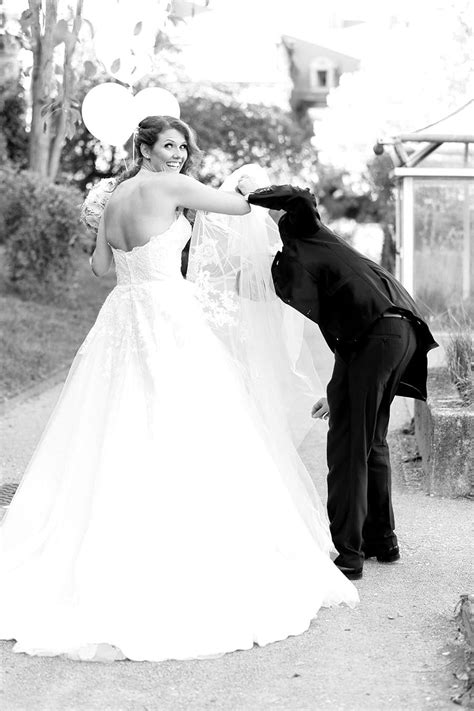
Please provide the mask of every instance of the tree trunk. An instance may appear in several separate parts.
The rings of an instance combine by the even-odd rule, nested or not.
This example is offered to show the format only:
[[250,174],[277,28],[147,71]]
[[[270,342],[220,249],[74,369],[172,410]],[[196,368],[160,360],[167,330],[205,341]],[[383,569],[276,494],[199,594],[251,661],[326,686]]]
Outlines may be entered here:
[[53,0],[45,0],[45,9],[43,13],[41,0],[29,0],[29,7],[33,16],[31,25],[33,60],[32,83],[32,116],[29,143],[29,159],[28,164],[30,169],[46,177],[48,173],[50,138],[50,120],[43,117],[42,110],[50,102],[54,78],[54,65],[53,61],[54,43],[54,30],[57,20],[57,2]]
[[64,61],[63,68],[63,80],[61,104],[61,110],[56,128],[55,136],[52,141],[49,159],[48,176],[53,180],[56,178],[59,168],[62,149],[65,143],[68,118],[68,113],[71,107],[71,99],[74,93],[74,74],[72,66],[72,59],[77,41],[82,19],[83,0],[77,0],[72,33],[70,33],[65,43]]
[[396,256],[396,246],[393,234],[393,228],[387,223],[385,222],[381,224],[383,231],[383,236],[384,234],[381,261],[381,266],[388,270],[391,274],[395,274]]

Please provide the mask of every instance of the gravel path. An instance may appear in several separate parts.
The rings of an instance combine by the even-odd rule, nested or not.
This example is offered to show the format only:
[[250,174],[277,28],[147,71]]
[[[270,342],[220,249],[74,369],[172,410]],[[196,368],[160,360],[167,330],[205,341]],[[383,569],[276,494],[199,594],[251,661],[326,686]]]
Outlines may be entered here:
[[[382,566],[371,560],[366,563],[363,580],[357,582],[362,604],[354,611],[345,608],[323,610],[305,634],[262,648],[230,654],[215,660],[159,663],[119,663],[109,664],[77,663],[56,658],[31,658],[11,653],[12,643],[0,643],[1,661],[0,706],[4,711],[55,711],[99,709],[103,711],[195,711],[214,708],[220,711],[312,711],[322,709],[337,711],[455,709],[450,699],[453,688],[455,665],[449,643],[454,637],[453,611],[461,592],[473,592],[473,501],[431,498],[410,487],[400,469],[401,453],[396,435],[391,435],[394,466],[394,502],[402,559],[398,564]],[[14,409],[6,409],[0,421],[0,482],[19,480],[59,394],[59,385],[18,404]],[[322,497],[325,491],[325,423],[317,423],[301,449]],[[314,347],[324,378],[328,376],[332,357],[319,340]],[[406,403],[399,399],[393,411],[392,427],[397,427],[409,417]]]

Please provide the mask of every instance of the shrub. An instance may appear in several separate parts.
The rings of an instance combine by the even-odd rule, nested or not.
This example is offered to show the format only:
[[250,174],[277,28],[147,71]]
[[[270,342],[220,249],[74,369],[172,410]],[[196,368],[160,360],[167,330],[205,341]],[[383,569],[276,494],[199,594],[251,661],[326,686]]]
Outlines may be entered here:
[[25,167],[27,160],[28,136],[26,129],[26,121],[25,116],[27,109],[25,98],[25,92],[18,77],[10,80],[2,81],[0,85],[0,132],[2,147],[2,160],[10,160],[20,167]]
[[8,281],[24,296],[44,296],[65,291],[73,268],[72,251],[74,245],[84,240],[84,229],[78,220],[82,196],[78,190],[69,186],[61,186],[28,171],[17,172],[12,167],[0,170],[0,189],[3,217],[0,223],[0,239],[5,245],[5,258]]
[[465,404],[469,405],[473,399],[473,390],[472,367],[474,356],[472,333],[472,325],[469,319],[466,319],[462,322],[455,321],[456,329],[451,332],[446,348],[447,367],[451,378]]
[[[17,172],[9,161],[3,156],[5,159],[0,170],[0,245],[5,243],[7,239],[7,212],[9,212],[9,205],[12,198],[12,186],[16,178]],[[2,145],[1,138],[0,140],[0,146]]]

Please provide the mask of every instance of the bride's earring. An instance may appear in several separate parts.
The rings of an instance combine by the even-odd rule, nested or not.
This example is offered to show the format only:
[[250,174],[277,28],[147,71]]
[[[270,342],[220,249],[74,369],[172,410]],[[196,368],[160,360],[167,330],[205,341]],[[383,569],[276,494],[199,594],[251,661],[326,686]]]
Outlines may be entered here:
[[142,164],[145,169],[150,171],[151,172],[164,172],[164,168],[161,166],[157,169],[152,165],[151,161],[151,157],[149,156],[144,155],[143,157],[144,159]]
[[154,169],[152,165],[151,166],[150,156],[149,156],[142,154],[143,156],[143,160],[142,167],[146,169],[147,170],[154,172]]

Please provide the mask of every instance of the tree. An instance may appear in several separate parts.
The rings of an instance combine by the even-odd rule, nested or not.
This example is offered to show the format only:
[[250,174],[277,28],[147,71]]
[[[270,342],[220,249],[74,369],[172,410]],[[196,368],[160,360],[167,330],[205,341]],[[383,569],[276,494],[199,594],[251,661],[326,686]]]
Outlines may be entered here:
[[226,87],[200,87],[187,87],[186,92],[180,99],[181,117],[195,129],[203,156],[200,177],[203,181],[217,185],[233,170],[246,163],[255,162],[268,169],[272,179],[287,181],[298,178],[305,184],[315,179],[316,154],[310,143],[310,134],[299,125],[290,111],[285,111],[277,106],[267,106],[240,102]]
[[395,273],[396,259],[395,224],[395,182],[392,173],[393,163],[389,155],[383,154],[378,156],[374,156],[367,164],[369,179],[376,209],[377,219],[382,228],[384,236],[381,259],[382,266],[392,273]]
[[[82,79],[89,79],[101,73],[124,83],[123,77],[126,70],[126,82],[135,83],[141,76],[130,63],[140,65],[137,47],[143,47],[143,53],[150,53],[149,69],[153,71],[155,54],[169,48],[166,22],[177,23],[193,10],[194,2],[180,3],[161,0],[149,4],[149,10],[153,17],[136,21],[129,27],[121,28],[137,43],[130,49],[128,40],[122,38],[121,49],[124,57],[118,56],[107,66],[96,58],[94,44],[94,32],[91,22],[83,18],[83,0],[76,0],[59,4],[57,0],[28,0],[28,9],[22,13],[20,20],[24,44],[32,52],[31,91],[32,114],[30,132],[28,166],[31,170],[53,179],[57,176],[62,153],[66,140],[73,138],[77,127],[81,125],[80,104],[77,99],[77,89]],[[117,0],[117,11],[130,6]],[[151,37],[148,31],[152,20],[154,29]],[[146,27],[148,37],[140,41]],[[102,9],[96,5],[91,8],[97,10]]]
[[[74,80],[72,61],[82,22],[83,0],[77,0],[74,8],[69,5],[69,19],[58,19],[58,4],[56,0],[29,0],[29,9],[23,12],[20,21],[24,36],[28,40],[33,56],[31,87],[32,111],[29,146],[29,168],[42,175],[54,178],[58,169],[61,150],[66,136],[80,116],[77,106],[73,106]],[[62,44],[63,54],[62,65],[55,64],[55,48]]]

